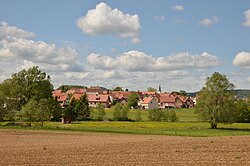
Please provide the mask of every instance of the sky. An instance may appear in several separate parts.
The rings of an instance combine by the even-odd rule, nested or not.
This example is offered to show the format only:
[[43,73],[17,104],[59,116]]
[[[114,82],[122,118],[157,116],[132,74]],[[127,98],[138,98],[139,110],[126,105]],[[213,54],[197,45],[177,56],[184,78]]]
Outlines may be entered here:
[[167,92],[183,90],[190,92],[198,91],[204,86],[207,77],[216,71],[226,75],[231,82],[239,89],[250,89],[250,0],[205,0],[201,1],[197,0],[184,1],[180,0],[135,1],[129,0],[123,1],[111,0],[105,1],[91,0],[63,0],[57,1],[45,0],[41,1],[27,0],[23,1],[17,0],[1,0],[0,5],[0,82],[11,77],[11,74],[33,66],[37,66],[49,75],[55,88],[63,84],[93,86],[102,86],[111,89],[118,86],[131,90],[145,90],[149,87],[157,88],[161,86],[162,90]]

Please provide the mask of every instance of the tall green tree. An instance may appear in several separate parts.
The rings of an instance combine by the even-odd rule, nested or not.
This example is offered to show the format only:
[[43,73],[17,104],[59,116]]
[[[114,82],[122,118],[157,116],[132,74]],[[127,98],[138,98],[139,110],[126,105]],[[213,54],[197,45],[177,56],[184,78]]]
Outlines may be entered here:
[[249,101],[241,99],[240,98],[237,102],[237,118],[236,122],[243,123],[250,123],[250,105]]
[[39,66],[35,66],[26,70],[25,69],[20,71],[20,72],[12,74],[11,79],[6,80],[1,84],[0,89],[5,97],[6,100],[13,100],[11,103],[13,104],[12,107],[18,110],[19,110],[27,103],[32,99],[36,100],[37,102],[42,99],[45,99],[52,98],[52,93],[53,87],[51,83],[50,82],[50,77],[47,77],[45,72],[43,72],[37,67]]
[[38,102],[36,100],[32,99],[28,102],[28,103],[21,107],[23,108],[18,113],[18,117],[20,120],[28,123],[28,126],[31,126],[32,122],[36,122],[38,119],[38,113],[39,115],[38,111],[39,107],[38,109]]
[[217,128],[218,123],[232,123],[235,121],[236,117],[236,113],[235,98],[232,92],[233,88],[234,90],[234,85],[230,82],[226,76],[221,74],[217,72],[214,72],[211,77],[208,77],[205,85],[201,90],[199,94],[198,93],[199,97],[197,101],[196,112],[203,120],[208,121],[213,129]]
[[90,117],[90,109],[89,107],[87,95],[82,95],[79,100],[77,100],[76,104],[74,109],[76,113],[76,116],[77,120],[88,120]]
[[135,92],[131,92],[128,96],[127,103],[127,105],[129,108],[134,107],[132,108],[137,108],[139,99],[139,95]]

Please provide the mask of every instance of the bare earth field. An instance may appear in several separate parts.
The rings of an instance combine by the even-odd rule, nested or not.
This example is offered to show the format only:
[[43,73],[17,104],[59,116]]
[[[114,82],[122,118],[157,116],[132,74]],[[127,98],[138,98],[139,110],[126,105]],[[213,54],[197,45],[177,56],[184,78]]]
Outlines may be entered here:
[[14,130],[0,129],[0,165],[193,165],[250,165],[250,136],[220,137],[207,137],[203,138],[197,137],[184,137],[145,135],[114,134],[104,133],[92,133],[43,131],[21,130]]

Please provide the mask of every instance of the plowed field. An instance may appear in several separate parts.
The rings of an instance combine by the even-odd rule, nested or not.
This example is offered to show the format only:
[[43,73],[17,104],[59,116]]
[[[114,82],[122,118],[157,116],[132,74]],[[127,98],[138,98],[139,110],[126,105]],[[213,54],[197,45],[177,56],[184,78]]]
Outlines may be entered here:
[[0,129],[0,165],[193,165],[250,165],[250,136],[221,137],[176,137],[149,135],[140,135],[97,133],[64,132],[46,131],[14,130]]

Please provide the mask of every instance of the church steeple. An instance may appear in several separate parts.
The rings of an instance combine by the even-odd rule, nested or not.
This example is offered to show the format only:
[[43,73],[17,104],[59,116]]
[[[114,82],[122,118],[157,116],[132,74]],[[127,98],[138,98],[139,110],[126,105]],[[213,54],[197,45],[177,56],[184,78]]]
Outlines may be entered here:
[[161,93],[162,92],[160,84],[159,87],[158,92]]

